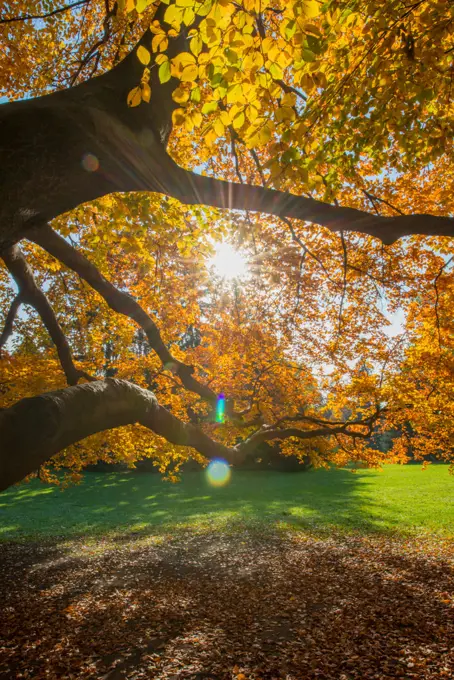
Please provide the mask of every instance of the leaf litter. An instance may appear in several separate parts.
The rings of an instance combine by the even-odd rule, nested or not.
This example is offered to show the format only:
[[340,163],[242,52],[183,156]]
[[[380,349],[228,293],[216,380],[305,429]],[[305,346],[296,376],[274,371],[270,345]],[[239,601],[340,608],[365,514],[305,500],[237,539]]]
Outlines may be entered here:
[[454,678],[454,566],[452,544],[449,540],[433,539],[345,536],[318,537],[304,533],[243,531],[234,534],[183,532],[159,541],[146,541],[133,534],[113,544],[101,541],[86,545],[80,542],[3,543],[0,556],[2,616],[0,623],[0,677],[39,679],[99,678],[103,680],[210,680],[354,680],[404,678]]

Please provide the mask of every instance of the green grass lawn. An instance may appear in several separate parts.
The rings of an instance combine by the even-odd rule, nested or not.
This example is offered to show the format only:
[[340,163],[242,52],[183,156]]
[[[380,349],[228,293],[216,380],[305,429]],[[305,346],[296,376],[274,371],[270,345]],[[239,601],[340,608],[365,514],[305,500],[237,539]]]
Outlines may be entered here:
[[420,466],[386,466],[383,471],[363,470],[353,473],[347,470],[320,470],[303,473],[249,472],[234,471],[229,485],[216,489],[209,485],[203,472],[186,474],[180,483],[172,484],[153,474],[127,473],[86,473],[82,483],[64,490],[35,481],[12,488],[0,494],[0,539],[42,538],[59,536],[70,538],[106,535],[126,535],[131,532],[146,535],[164,533],[180,528],[235,530],[239,527],[290,527],[318,533],[335,530],[343,532],[420,534],[429,533],[452,537],[454,526],[454,477],[449,475],[446,465],[433,465],[423,472]]

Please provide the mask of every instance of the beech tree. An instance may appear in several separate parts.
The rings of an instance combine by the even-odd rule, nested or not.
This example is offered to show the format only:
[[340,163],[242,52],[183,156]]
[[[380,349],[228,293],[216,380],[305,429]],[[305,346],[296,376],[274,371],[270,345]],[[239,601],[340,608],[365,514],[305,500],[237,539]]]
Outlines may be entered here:
[[[48,478],[48,465],[77,470],[98,458],[130,462],[147,454],[172,471],[190,456],[240,462],[263,441],[280,440],[283,454],[309,455],[315,464],[405,460],[410,422],[412,453],[451,459],[454,406],[452,238],[454,234],[454,185],[451,159],[453,134],[454,10],[449,0],[430,1],[282,0],[181,0],[152,3],[148,0],[85,0],[69,3],[20,1],[3,4],[0,25],[2,48],[0,83],[6,102],[0,106],[1,173],[0,196],[0,307],[4,321],[0,342],[0,453],[1,489],[37,471]],[[249,262],[249,274],[233,282],[217,277],[208,264],[215,242],[231,241]],[[372,448],[371,434],[391,428],[404,432],[387,455]],[[400,314],[400,325],[390,328],[392,314]]]

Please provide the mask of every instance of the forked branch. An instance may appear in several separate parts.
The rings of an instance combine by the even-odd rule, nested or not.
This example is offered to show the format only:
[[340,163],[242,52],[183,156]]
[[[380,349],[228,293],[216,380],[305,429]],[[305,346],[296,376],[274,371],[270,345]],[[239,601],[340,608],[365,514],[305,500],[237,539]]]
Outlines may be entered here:
[[54,311],[45,294],[38,285],[28,264],[18,246],[14,246],[3,251],[1,256],[17,285],[19,290],[19,294],[16,299],[18,302],[17,307],[22,302],[31,305],[37,312],[41,318],[50,336],[56,347],[60,362],[69,385],[76,385],[81,378],[93,380],[89,375],[75,366],[73,360],[69,344],[58,321]]

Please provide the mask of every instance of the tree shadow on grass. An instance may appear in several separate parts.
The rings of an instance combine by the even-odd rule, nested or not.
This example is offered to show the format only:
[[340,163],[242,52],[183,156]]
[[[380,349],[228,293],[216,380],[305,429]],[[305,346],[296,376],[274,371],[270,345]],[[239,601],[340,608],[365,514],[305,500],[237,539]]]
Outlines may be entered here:
[[301,535],[285,536],[245,532],[231,535],[190,533],[160,545],[144,546],[133,540],[102,555],[81,555],[79,543],[73,550],[59,548],[57,541],[49,545],[8,544],[0,559],[0,593],[4,612],[2,636],[4,643],[0,672],[6,677],[86,677],[110,680],[149,678],[156,680],[209,678],[226,680],[243,673],[247,678],[330,679],[453,678],[454,618],[452,614],[453,573],[448,554],[429,546],[425,554],[419,545],[376,537],[342,537],[323,539]]
[[336,530],[369,533],[398,529],[402,519],[393,516],[393,508],[383,508],[386,523],[379,516],[377,504],[367,487],[370,471],[366,480],[360,472],[354,474],[346,470],[321,470],[304,473],[234,472],[230,485],[220,488],[210,487],[203,473],[188,473],[181,483],[171,484],[152,474],[122,473],[103,474],[87,473],[82,484],[68,488],[62,493],[58,487],[43,485],[37,481],[11,489],[0,495],[0,537],[11,539],[32,536],[38,537],[51,536],[84,537],[103,534],[134,534],[149,535],[175,531],[176,527],[191,527],[198,530],[219,528],[227,531],[241,529],[246,525],[280,525],[319,532]]

